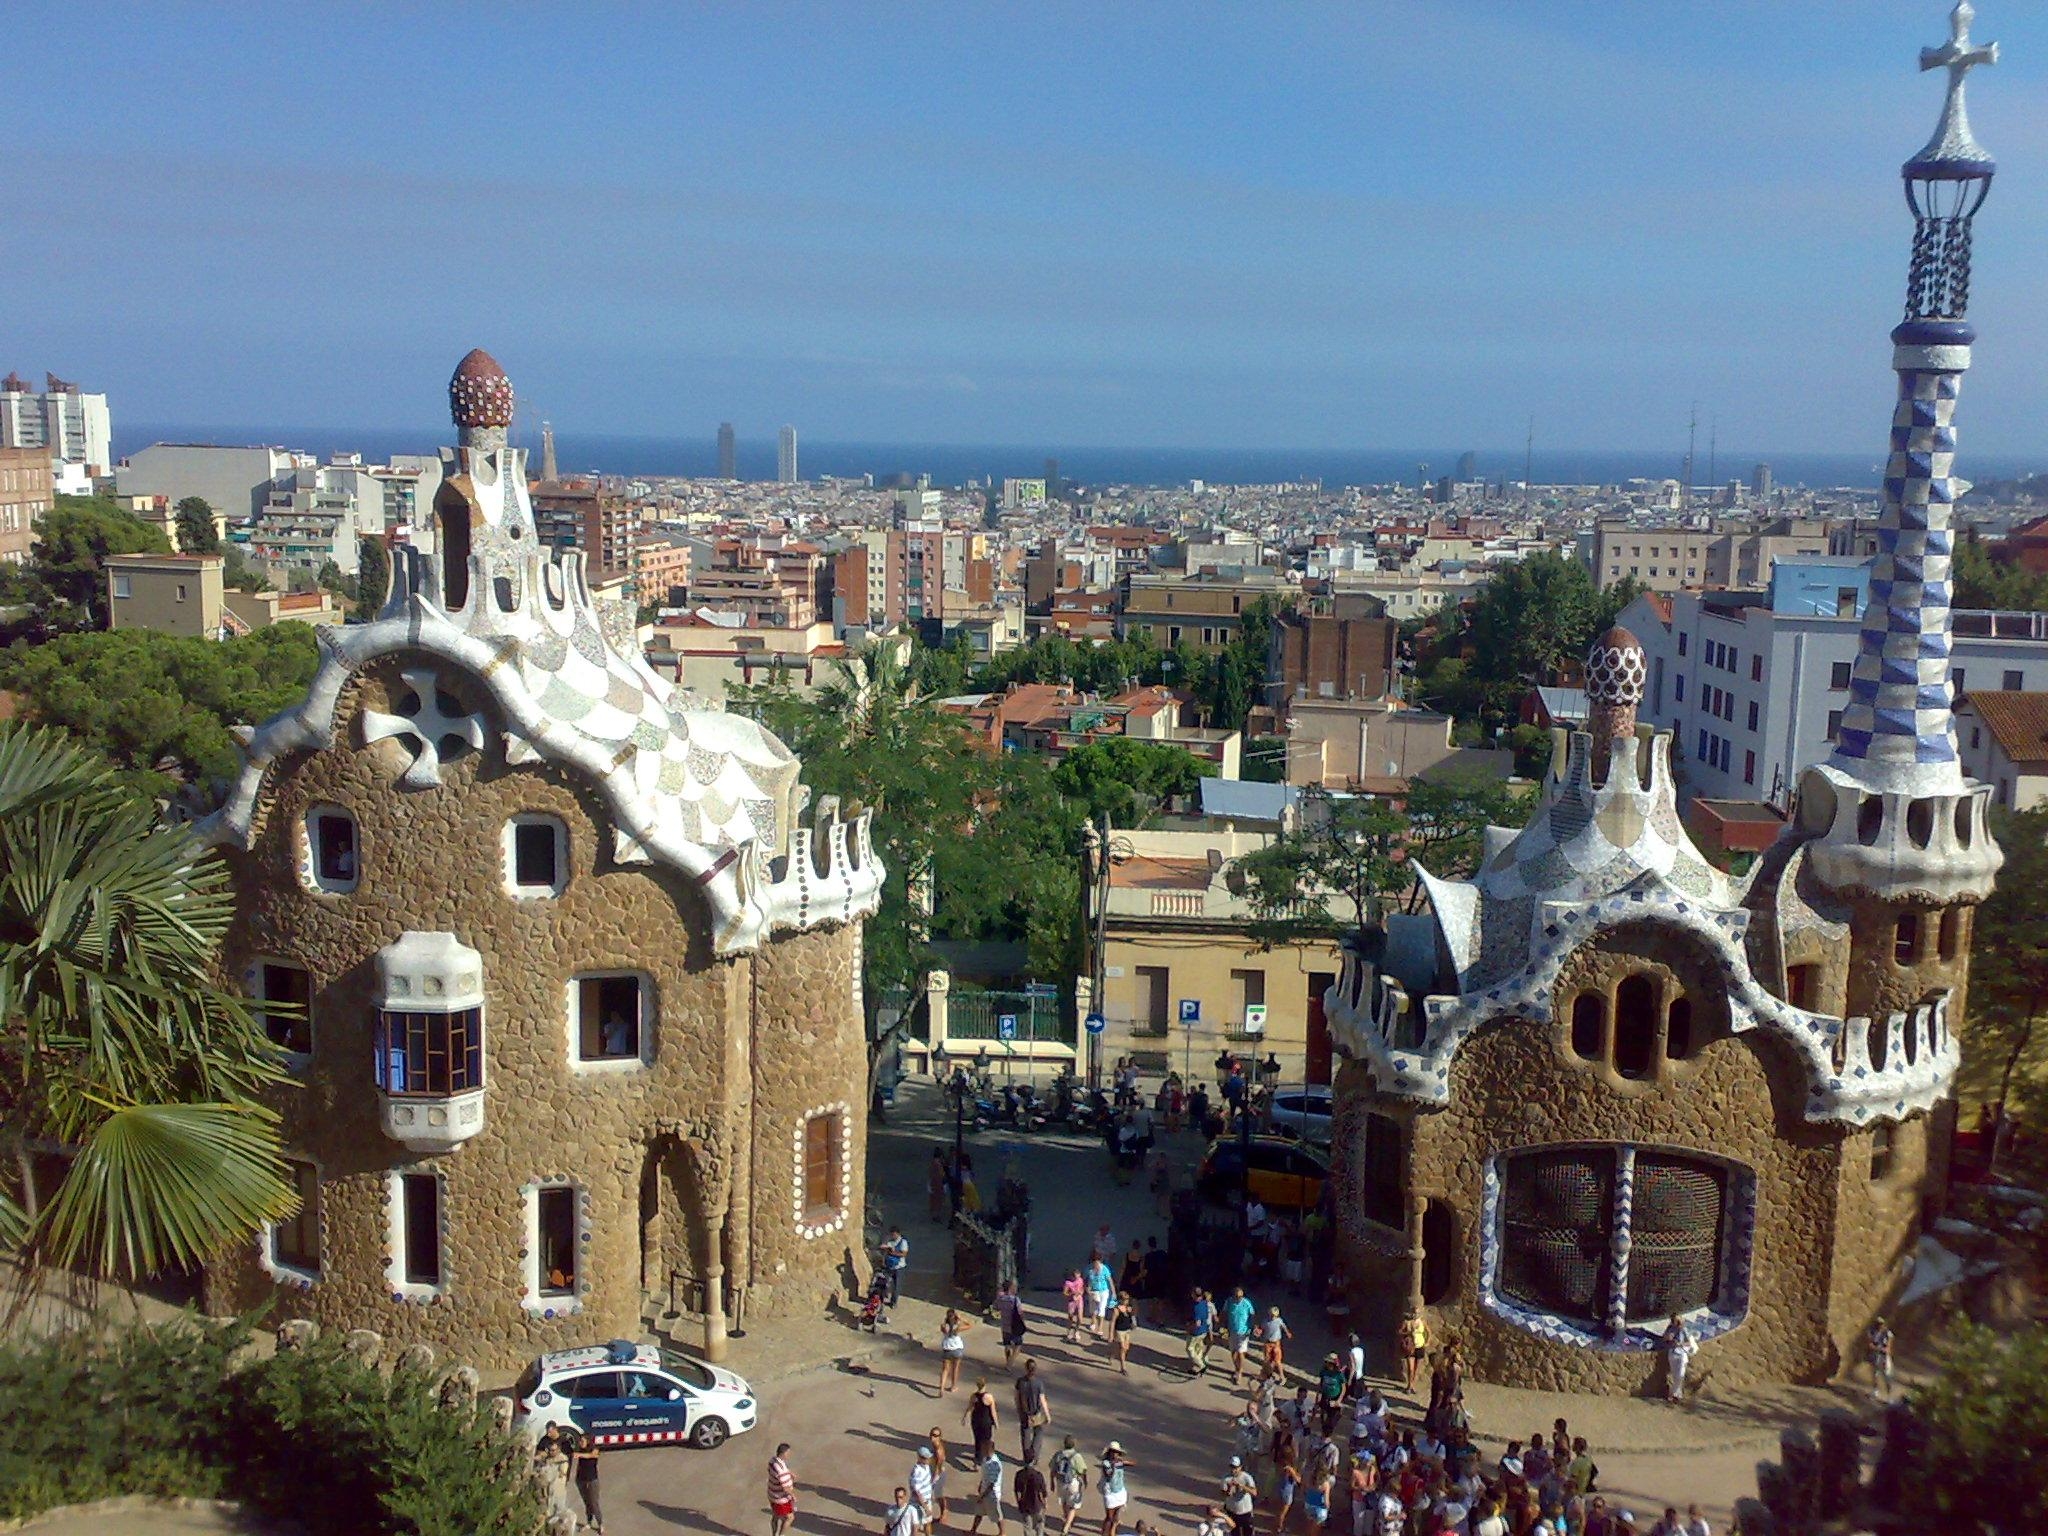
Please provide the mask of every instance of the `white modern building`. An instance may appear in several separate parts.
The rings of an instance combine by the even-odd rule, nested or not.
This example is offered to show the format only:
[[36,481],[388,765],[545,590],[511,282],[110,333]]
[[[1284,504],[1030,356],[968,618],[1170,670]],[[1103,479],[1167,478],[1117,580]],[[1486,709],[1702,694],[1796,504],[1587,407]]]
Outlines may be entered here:
[[[1801,769],[1829,757],[1848,703],[1863,609],[1869,596],[1870,562],[1849,557],[1778,559],[1768,591],[1692,592],[1638,598],[1619,619],[1641,641],[1649,669],[1640,719],[1671,732],[1687,796],[1758,800],[1786,810]],[[2008,691],[2048,691],[2048,614],[1957,611],[1953,615],[1953,679],[1958,697],[1975,687]]]
[[50,454],[54,469],[62,476],[65,466],[77,466],[77,473],[86,476],[106,474],[111,466],[111,430],[107,396],[83,392],[77,385],[47,374],[45,388],[39,391],[12,372],[0,384],[0,448],[42,448]]
[[119,496],[164,496],[172,506],[188,497],[199,497],[227,518],[231,527],[240,527],[266,506],[274,483],[293,472],[302,457],[280,447],[158,443],[136,451],[114,468]]
[[777,481],[783,484],[796,484],[798,479],[797,434],[793,425],[784,425],[778,432],[777,461]]

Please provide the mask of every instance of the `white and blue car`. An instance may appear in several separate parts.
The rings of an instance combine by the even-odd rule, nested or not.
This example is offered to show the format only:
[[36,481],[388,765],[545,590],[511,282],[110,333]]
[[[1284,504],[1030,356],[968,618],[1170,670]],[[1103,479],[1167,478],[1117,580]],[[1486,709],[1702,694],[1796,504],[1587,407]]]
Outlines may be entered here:
[[591,1436],[602,1447],[682,1442],[707,1451],[755,1426],[758,1408],[751,1386],[739,1376],[681,1353],[626,1341],[552,1352],[530,1363],[514,1388],[517,1426],[535,1439],[551,1424],[573,1428]]

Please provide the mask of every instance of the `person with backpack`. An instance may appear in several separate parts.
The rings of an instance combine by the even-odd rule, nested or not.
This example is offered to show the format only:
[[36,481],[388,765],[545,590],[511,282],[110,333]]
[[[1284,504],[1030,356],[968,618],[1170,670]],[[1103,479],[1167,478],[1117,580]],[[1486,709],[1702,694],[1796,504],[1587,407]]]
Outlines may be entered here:
[[1039,1466],[1035,1450],[1025,1457],[1013,1480],[1013,1498],[1019,1514],[1024,1536],[1045,1536],[1045,1518],[1048,1495],[1047,1481]]
[[1065,1435],[1061,1450],[1055,1453],[1051,1463],[1052,1483],[1062,1511],[1061,1536],[1069,1536],[1084,1499],[1089,1479],[1089,1467],[1083,1453],[1078,1450],[1074,1435]]

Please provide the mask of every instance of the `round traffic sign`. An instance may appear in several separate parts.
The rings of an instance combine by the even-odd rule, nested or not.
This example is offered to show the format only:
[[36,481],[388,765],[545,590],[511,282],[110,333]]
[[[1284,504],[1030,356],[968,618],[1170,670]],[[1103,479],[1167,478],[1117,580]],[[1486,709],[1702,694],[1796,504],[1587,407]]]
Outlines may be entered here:
[[1085,1025],[1087,1033],[1094,1035],[1102,1035],[1106,1030],[1106,1019],[1102,1014],[1092,1012],[1086,1016]]

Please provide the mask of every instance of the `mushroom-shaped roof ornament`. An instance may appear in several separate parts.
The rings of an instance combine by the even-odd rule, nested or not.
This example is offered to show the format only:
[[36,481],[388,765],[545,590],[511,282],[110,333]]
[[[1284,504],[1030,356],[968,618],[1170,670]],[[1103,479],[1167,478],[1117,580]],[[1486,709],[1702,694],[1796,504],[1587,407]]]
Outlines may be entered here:
[[490,354],[479,348],[470,351],[459,363],[448,384],[451,412],[455,426],[466,430],[509,427],[513,414],[514,396],[511,384],[503,369]]

